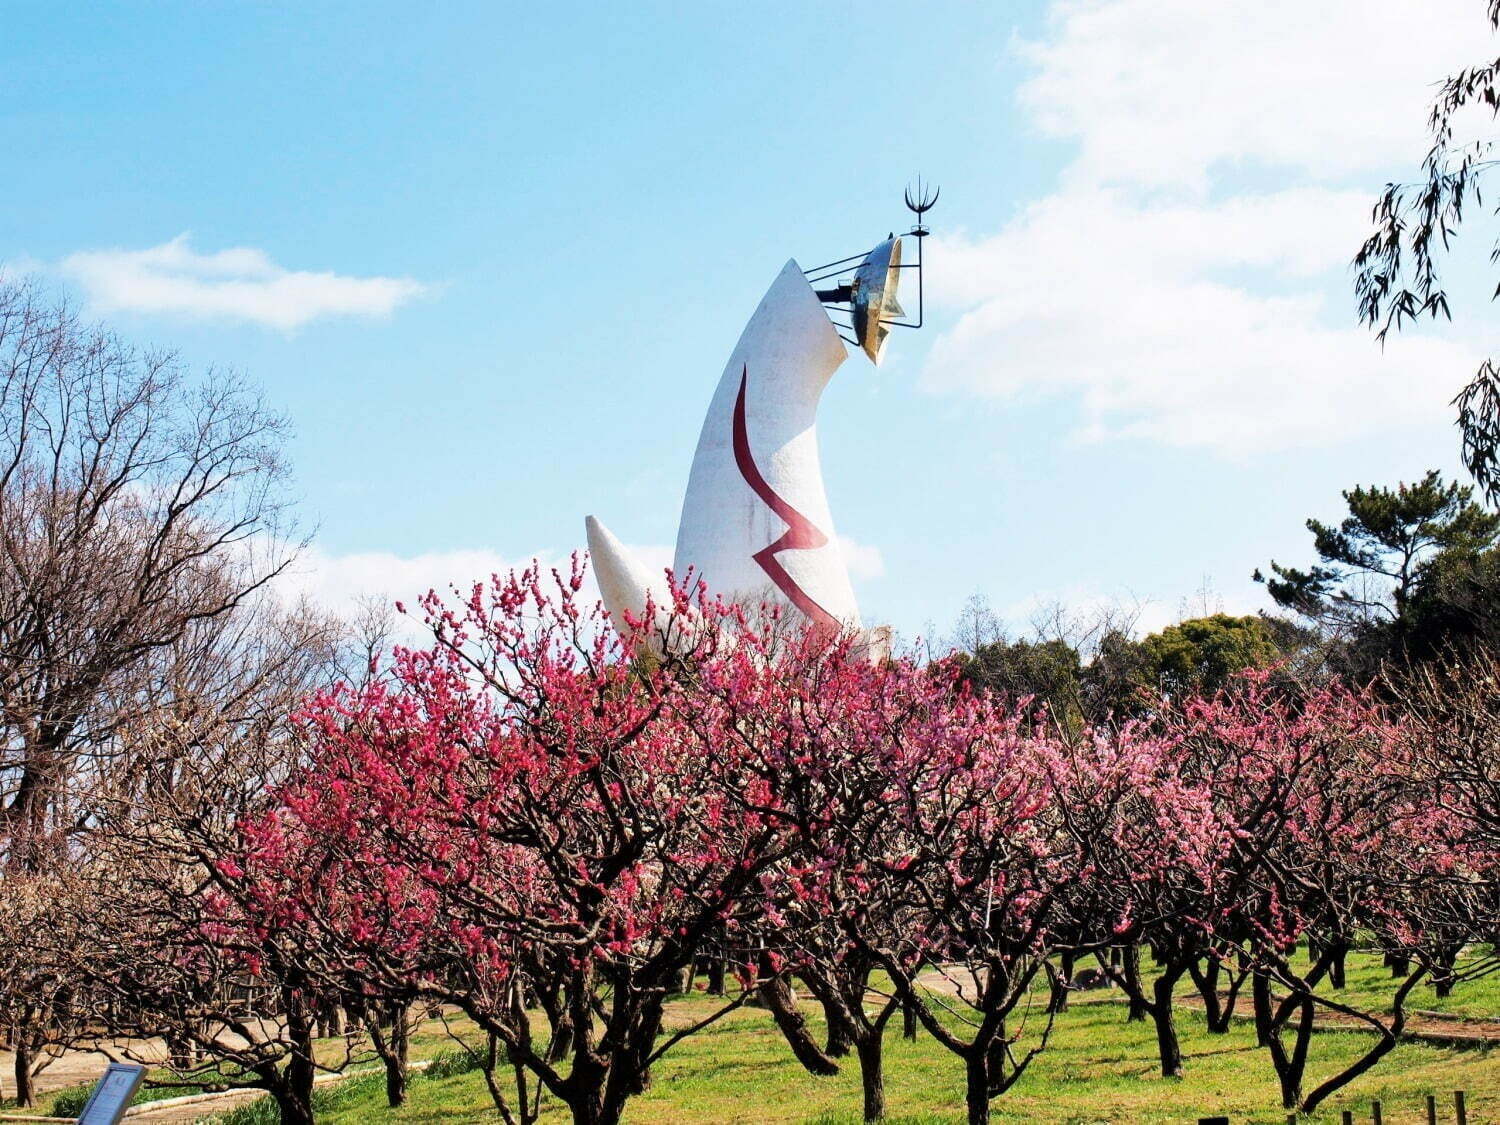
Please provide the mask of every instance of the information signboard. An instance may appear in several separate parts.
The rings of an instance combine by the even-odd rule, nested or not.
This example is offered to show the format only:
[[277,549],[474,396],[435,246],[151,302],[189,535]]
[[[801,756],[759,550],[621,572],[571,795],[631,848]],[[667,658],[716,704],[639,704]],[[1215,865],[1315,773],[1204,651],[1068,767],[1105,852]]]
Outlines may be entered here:
[[146,1067],[134,1064],[112,1063],[95,1086],[77,1121],[79,1125],[119,1125],[131,1100],[141,1083]]

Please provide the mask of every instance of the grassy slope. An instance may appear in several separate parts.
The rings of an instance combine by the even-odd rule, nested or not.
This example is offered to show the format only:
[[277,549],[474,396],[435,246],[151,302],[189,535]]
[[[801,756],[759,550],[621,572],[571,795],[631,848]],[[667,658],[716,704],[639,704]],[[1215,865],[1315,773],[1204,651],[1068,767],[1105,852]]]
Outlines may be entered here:
[[[1208,1036],[1197,1013],[1183,1011],[1178,1024],[1189,1059],[1187,1079],[1168,1082],[1157,1077],[1154,1035],[1149,1024],[1127,1024],[1119,1004],[1077,1004],[1059,1023],[1051,1045],[1017,1086],[994,1103],[998,1122],[1179,1122],[1214,1113],[1228,1114],[1234,1122],[1284,1123],[1270,1063],[1243,1022],[1225,1036]],[[681,1044],[658,1067],[652,1090],[632,1102],[626,1118],[632,1123],[819,1122],[826,1125],[858,1122],[859,1084],[853,1059],[836,1078],[811,1078],[796,1065],[764,1013],[746,1009]],[[1338,1109],[1352,1108],[1367,1116],[1369,1099],[1382,1099],[1387,1122],[1418,1121],[1426,1093],[1469,1092],[1470,1121],[1500,1120],[1500,1059],[1477,1051],[1456,1051],[1406,1044],[1336,1098],[1318,1120],[1338,1121]],[[963,1120],[961,1067],[926,1036],[908,1045],[894,1029],[887,1042],[887,1095],[894,1121],[949,1122]],[[476,1073],[413,1083],[410,1105],[398,1113],[385,1109],[377,1096],[332,1106],[325,1120],[345,1125],[361,1122],[425,1122],[493,1119],[481,1077]],[[1359,1054],[1369,1041],[1365,1035],[1335,1032],[1316,1036],[1310,1070],[1312,1083]],[[677,1020],[707,1011],[703,998],[674,1004]],[[1462,987],[1454,1002],[1484,1004],[1471,994],[1491,991],[1487,984]],[[1354,985],[1373,989],[1381,979],[1375,966]],[[567,1117],[559,1110],[545,1120],[562,1122]]]

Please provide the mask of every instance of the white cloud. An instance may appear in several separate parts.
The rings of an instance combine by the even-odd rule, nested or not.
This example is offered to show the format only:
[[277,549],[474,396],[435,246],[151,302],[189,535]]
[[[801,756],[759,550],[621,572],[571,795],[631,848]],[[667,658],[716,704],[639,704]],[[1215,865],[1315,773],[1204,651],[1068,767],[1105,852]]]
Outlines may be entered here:
[[42,275],[48,272],[45,263],[26,254],[22,253],[0,260],[0,283],[14,283],[22,281],[34,275]]
[[75,253],[62,261],[59,272],[82,287],[91,307],[99,312],[167,313],[240,320],[291,331],[318,318],[333,316],[386,317],[398,306],[426,292],[428,286],[408,278],[342,276],[331,272],[293,271],[276,264],[261,250],[243,247],[202,254],[191,247],[187,233],[145,250],[100,250]]
[[[538,562],[545,572],[554,567],[566,577],[571,565],[570,552],[545,551],[512,558],[484,548],[424,552],[408,556],[386,551],[332,554],[314,546],[303,553],[280,582],[279,593],[289,601],[304,597],[328,611],[352,618],[367,601],[388,606],[400,601],[408,613],[398,624],[399,639],[408,644],[422,635],[420,600],[430,589],[450,598],[454,587],[465,595],[475,582],[487,582],[492,575],[504,575]],[[671,564],[672,547],[651,545],[629,547],[654,574]],[[582,606],[591,607],[599,598],[591,571],[579,596]]]
[[[1352,302],[1329,309],[1324,289],[1304,280],[1320,266],[1343,261],[1357,241],[1362,200],[1348,193],[1301,189],[1207,205],[1141,205],[1107,192],[1064,192],[1030,207],[991,239],[945,241],[934,247],[935,274],[964,279],[947,287],[944,300],[969,310],[934,343],[924,375],[928,385],[994,396],[1070,394],[1081,404],[1081,437],[1132,436],[1238,456],[1445,419],[1448,399],[1478,358],[1459,343],[1424,335],[1393,339],[1383,351],[1353,319]],[[1233,275],[1246,271],[1259,275],[1255,286]]]
[[841,555],[851,578],[857,581],[882,577],[885,573],[885,565],[882,553],[878,547],[861,543],[846,535],[838,534],[837,539]]
[[385,551],[332,554],[315,547],[302,553],[285,579],[284,588],[290,596],[304,596],[326,609],[346,615],[354,612],[365,599],[386,603],[402,601],[411,612],[416,612],[418,600],[430,589],[445,594],[453,584],[465,590],[475,581],[486,581],[493,574],[504,574],[530,560],[511,560],[497,553],[481,549],[426,552],[408,557]]
[[[1079,144],[1057,192],[1024,208],[993,235],[933,240],[933,297],[962,315],[934,344],[923,375],[926,385],[1003,397],[1067,394],[1081,407],[1080,438],[1128,436],[1238,456],[1433,423],[1447,416],[1447,401],[1478,360],[1477,348],[1430,334],[1393,340],[1383,352],[1355,319],[1347,265],[1365,232],[1381,166],[1419,160],[1429,84],[1483,47],[1483,19],[1457,0],[1418,5],[1407,0],[1280,0],[1251,7],[1173,0],[1055,0],[1045,41],[1017,47],[1037,69],[1019,96],[1041,129]],[[1277,190],[1249,190],[1245,169],[1273,170]]]
[[1379,170],[1389,161],[1411,162],[1425,151],[1423,127],[1432,83],[1450,71],[1486,55],[1489,36],[1482,5],[1469,0],[1271,0],[1256,4],[1206,3],[1202,0],[1053,0],[1045,40],[1018,44],[1017,50],[1037,71],[1020,89],[1020,101],[1044,132],[1081,143],[1070,178],[1087,183],[1127,182],[1155,187],[1205,190],[1216,167],[1251,163],[1302,172],[1318,178]]

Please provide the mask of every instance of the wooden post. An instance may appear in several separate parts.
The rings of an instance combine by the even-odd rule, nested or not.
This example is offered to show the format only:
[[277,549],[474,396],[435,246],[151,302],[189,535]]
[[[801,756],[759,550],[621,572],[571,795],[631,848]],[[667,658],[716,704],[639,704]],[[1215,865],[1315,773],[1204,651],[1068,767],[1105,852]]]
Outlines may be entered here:
[[1378,1100],[1372,1101],[1372,1117],[1373,1125],[1383,1125],[1382,1103]]
[[1198,1120],[1198,1125],[1230,1125],[1228,1116],[1212,1116],[1210,1117],[1200,1117]]
[[1427,1095],[1426,1100],[1428,1125],[1437,1125],[1437,1116],[1436,1099],[1435,1095]]
[[1354,1125],[1354,1118],[1352,1110],[1343,1110],[1341,1114],[1341,1125]]
[[1467,1125],[1466,1099],[1464,1091],[1454,1091],[1454,1102],[1457,1125]]

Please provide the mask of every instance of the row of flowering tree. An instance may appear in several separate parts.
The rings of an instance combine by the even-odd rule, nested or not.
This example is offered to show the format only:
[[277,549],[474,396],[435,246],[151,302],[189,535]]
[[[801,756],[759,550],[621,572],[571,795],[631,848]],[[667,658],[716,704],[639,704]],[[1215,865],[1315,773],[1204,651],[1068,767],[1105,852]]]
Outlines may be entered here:
[[[1155,1023],[1164,1076],[1184,1070],[1174,1020],[1173,990],[1190,975],[1224,1025],[1219,979],[1251,980],[1256,1025],[1289,1105],[1309,1110],[1386,1054],[1402,1035],[1406,997],[1454,938],[1454,889],[1493,884],[1495,858],[1402,766],[1401,731],[1364,695],[1335,686],[1298,695],[1260,675],[1213,699],[1166,705],[1147,723],[1064,738],[1026,706],[968,693],[951,665],[870,659],[853,639],[797,633],[697,595],[652,613],[628,643],[580,599],[583,568],[550,579],[533,569],[477,586],[459,603],[424,602],[433,644],[396,652],[388,673],[316,694],[298,718],[306,765],[275,790],[269,808],[239,821],[237,847],[209,861],[210,937],[256,973],[393,1011],[418,1003],[455,1005],[490,1039],[483,1066],[496,1107],[506,1121],[532,1122],[553,1098],[585,1125],[615,1122],[672,1046],[758,995],[773,1009],[800,1061],[823,1074],[851,1047],[860,1070],[866,1119],[883,1116],[882,1039],[898,1010],[957,1058],[971,1122],[988,1121],[991,1101],[1020,1080],[1046,1045],[1073,965],[1094,957]],[[1356,939],[1400,951],[1408,967],[1385,1017],[1349,1008],[1325,985]],[[1364,1020],[1374,1033],[1364,1056],[1304,1091],[1317,1008]],[[739,984],[688,1027],[666,1020],[668,1003],[686,972],[710,952]],[[838,1045],[813,1043],[784,986],[794,976],[823,1008]],[[1161,968],[1149,987],[1120,947],[1153,949]],[[282,1092],[283,1120],[311,1120],[310,1101]],[[1291,953],[1312,940],[1312,968]]]

